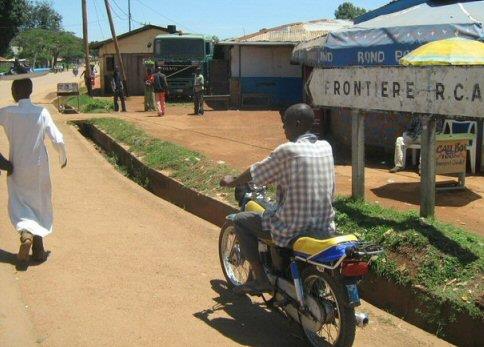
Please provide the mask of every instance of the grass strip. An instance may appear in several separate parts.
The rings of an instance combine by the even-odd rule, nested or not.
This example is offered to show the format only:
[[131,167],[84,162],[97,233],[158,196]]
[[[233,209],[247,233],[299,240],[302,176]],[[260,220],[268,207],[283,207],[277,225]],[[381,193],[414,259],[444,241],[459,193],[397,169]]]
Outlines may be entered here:
[[108,134],[117,141],[129,147],[129,151],[140,157],[144,164],[152,168],[161,171],[190,188],[233,204],[235,204],[235,200],[230,189],[219,187],[219,180],[225,175],[236,174],[237,172],[224,163],[217,163],[209,159],[201,153],[189,150],[179,145],[157,139],[150,136],[140,129],[128,122],[123,120],[111,118],[90,119],[90,122]]
[[[374,204],[339,196],[334,205],[337,212],[336,221],[340,232],[356,234],[359,238],[384,245],[386,253],[375,262],[374,270],[382,277],[403,285],[423,288],[441,300],[450,300],[458,310],[464,310],[474,316],[483,318],[483,313],[476,303],[483,300],[482,287],[484,276],[484,239],[460,228],[434,220],[422,220],[415,211],[401,212]],[[149,167],[162,171],[187,186],[200,192],[235,204],[232,191],[219,187],[219,179],[226,174],[236,174],[235,170],[224,164],[215,163],[201,154],[178,145],[154,138],[127,121],[111,118],[91,119],[90,122],[107,133],[117,141],[125,145]],[[434,313],[434,317],[427,317],[443,326],[447,321],[452,321],[453,317],[443,317]],[[430,306],[427,315],[433,312]]]
[[[85,94],[81,94],[79,97],[79,104],[80,112],[85,113],[107,113],[112,111],[114,107],[112,98],[108,97],[91,97]],[[66,104],[76,109],[77,109],[78,105],[77,96],[73,96],[66,99]]]

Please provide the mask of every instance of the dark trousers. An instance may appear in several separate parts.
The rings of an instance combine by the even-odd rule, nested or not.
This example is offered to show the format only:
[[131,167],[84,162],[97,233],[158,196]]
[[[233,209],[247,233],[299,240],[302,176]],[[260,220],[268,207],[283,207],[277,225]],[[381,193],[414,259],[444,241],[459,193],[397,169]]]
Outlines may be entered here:
[[120,99],[121,103],[122,111],[125,112],[126,112],[125,98],[124,93],[123,91],[117,91],[115,92],[114,93],[114,111],[119,111],[118,99]]
[[259,262],[258,247],[258,238],[271,240],[271,235],[269,230],[263,230],[262,225],[262,214],[254,212],[240,212],[234,217],[235,230],[237,234],[242,253],[249,262]]
[[202,115],[204,114],[203,103],[204,105],[203,91],[199,91],[201,92],[194,92],[194,113],[197,114]]

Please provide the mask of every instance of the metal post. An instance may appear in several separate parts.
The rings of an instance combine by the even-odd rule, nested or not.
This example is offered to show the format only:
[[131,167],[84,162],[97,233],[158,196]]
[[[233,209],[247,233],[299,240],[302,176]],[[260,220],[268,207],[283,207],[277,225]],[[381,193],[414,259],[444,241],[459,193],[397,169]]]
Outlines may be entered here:
[[118,60],[120,66],[123,79],[124,89],[127,96],[128,93],[127,86],[127,82],[125,70],[122,58],[120,53],[116,34],[113,22],[112,17],[110,6],[108,0],[105,0],[105,4],[108,17],[110,25],[111,32]]
[[83,31],[83,39],[85,54],[85,63],[86,67],[84,73],[84,77],[85,81],[89,81],[86,85],[88,91],[88,95],[92,97],[92,86],[90,86],[90,80],[91,71],[89,59],[89,49],[88,36],[87,13],[87,0],[82,0],[82,9]]
[[352,149],[352,198],[364,200],[365,190],[365,178],[364,174],[365,164],[365,155],[364,151],[365,147],[364,134],[364,114],[359,110],[351,110],[352,124],[352,139],[351,143]]
[[425,218],[434,216],[435,208],[435,185],[436,163],[436,118],[430,115],[423,116],[422,124],[421,147],[421,189],[420,216]]

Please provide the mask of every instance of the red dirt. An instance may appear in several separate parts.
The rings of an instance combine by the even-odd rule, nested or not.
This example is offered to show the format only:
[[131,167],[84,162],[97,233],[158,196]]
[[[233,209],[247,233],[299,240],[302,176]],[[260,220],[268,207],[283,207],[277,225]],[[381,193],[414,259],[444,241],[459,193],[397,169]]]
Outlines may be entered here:
[[[168,108],[168,115],[162,118],[156,117],[154,113],[130,112],[120,115],[138,125],[155,137],[180,144],[203,153],[216,161],[222,160],[242,171],[251,164],[264,158],[278,145],[285,142],[279,115],[277,111],[241,111],[237,110],[219,111],[208,110],[203,117],[191,115],[193,111],[191,104],[170,104]],[[438,192],[436,196],[436,216],[441,220],[462,227],[484,237],[483,218],[480,211],[484,211],[484,176],[471,176],[466,178],[466,190],[458,191]],[[386,169],[366,167],[366,200],[400,210],[419,209],[420,177],[414,172],[408,171],[392,174]],[[338,194],[351,195],[351,165],[338,165],[336,169]],[[142,111],[141,97],[131,97],[128,103],[128,110]],[[438,176],[437,181],[447,181],[449,177]]]

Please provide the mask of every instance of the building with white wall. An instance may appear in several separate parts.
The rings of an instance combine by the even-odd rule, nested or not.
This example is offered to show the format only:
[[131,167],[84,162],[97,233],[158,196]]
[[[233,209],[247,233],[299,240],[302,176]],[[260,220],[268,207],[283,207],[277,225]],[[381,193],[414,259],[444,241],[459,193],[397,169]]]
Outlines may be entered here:
[[301,66],[291,64],[291,57],[293,48],[298,43],[324,35],[331,31],[350,27],[353,22],[342,20],[332,20],[317,20],[309,22],[289,24],[270,29],[262,29],[258,32],[237,39],[224,41],[218,44],[229,46],[230,74],[230,91],[232,104],[241,107],[258,107],[279,108],[303,101],[303,83]]

